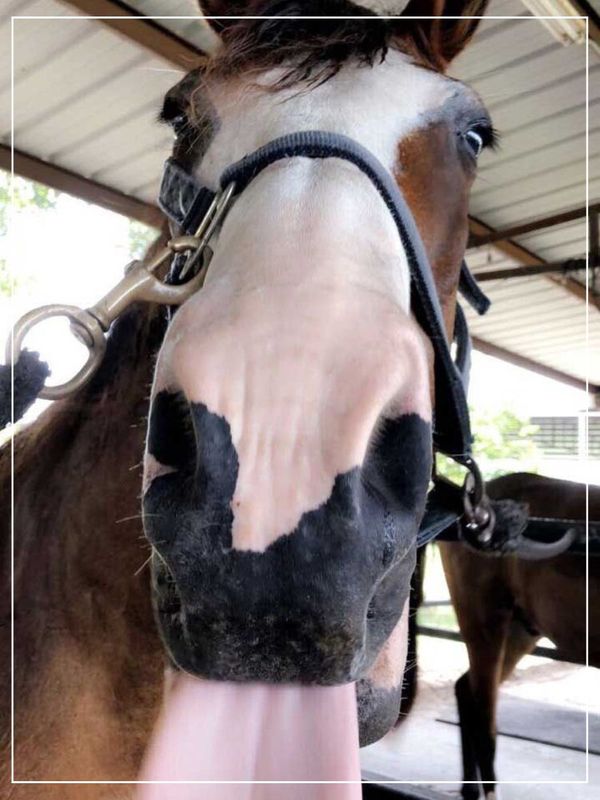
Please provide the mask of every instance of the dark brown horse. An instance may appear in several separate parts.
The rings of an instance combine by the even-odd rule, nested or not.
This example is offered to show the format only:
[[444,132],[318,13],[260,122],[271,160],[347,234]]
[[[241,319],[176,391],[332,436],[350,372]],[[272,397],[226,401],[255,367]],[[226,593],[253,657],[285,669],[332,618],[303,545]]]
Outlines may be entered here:
[[[460,718],[465,781],[481,781],[486,798],[494,797],[496,777],[494,771],[496,712],[499,685],[511,674],[521,658],[532,651],[540,637],[548,637],[556,645],[558,657],[584,664],[586,659],[586,558],[579,554],[565,554],[546,560],[526,561],[515,557],[495,558],[477,553],[459,543],[440,542],[443,565],[460,628],[469,656],[469,670],[456,683],[456,693]],[[579,520],[586,519],[586,485],[524,473],[500,477],[487,484],[490,497],[497,500],[508,498],[527,505],[531,516]],[[591,557],[589,579],[589,664],[600,667],[600,560]],[[589,490],[589,520],[600,520],[600,487],[590,485]],[[480,789],[477,783],[464,783],[463,798],[479,798]]]
[[[179,309],[167,333],[163,310],[135,308],[114,324],[104,365],[92,383],[70,400],[58,402],[16,439],[14,470],[14,778],[23,781],[134,781],[166,691],[162,730],[177,741],[165,763],[165,737],[158,739],[146,775],[189,775],[189,763],[176,764],[184,750],[198,776],[304,778],[357,777],[358,730],[354,682],[356,678],[362,741],[378,739],[397,717],[406,642],[406,600],[431,461],[432,351],[410,313],[408,260],[384,205],[361,175],[348,164],[298,161],[266,170],[235,204],[220,232],[204,290]],[[467,201],[480,150],[493,139],[489,117],[476,93],[443,75],[446,67],[470,40],[485,3],[408,3],[406,16],[448,14],[449,19],[376,20],[363,8],[347,1],[223,3],[202,4],[212,14],[253,11],[264,19],[213,20],[224,46],[168,94],[161,117],[177,131],[174,158],[210,186],[230,162],[281,134],[309,126],[344,133],[370,148],[396,178],[415,216],[432,268],[448,336],[453,329],[458,278],[467,235]],[[2,537],[2,766],[8,779],[10,719],[10,536],[7,524]],[[131,786],[5,785],[2,798],[130,798]],[[356,786],[262,788],[254,797],[356,797]],[[249,686],[239,678],[292,681],[297,664],[327,685],[354,676],[345,686]],[[165,643],[173,660],[218,683],[177,675],[173,693],[165,687]],[[10,507],[10,453],[5,447],[0,457],[2,508]],[[285,623],[285,630],[261,662],[259,646]],[[392,602],[383,620],[374,595],[384,586]],[[143,458],[145,530],[154,548],[144,539],[139,502]],[[247,797],[239,786],[217,795],[203,789],[202,797]],[[229,558],[226,575],[214,559],[215,542]],[[153,590],[164,641],[160,641],[150,605]],[[184,796],[156,785],[147,797]],[[288,19],[299,12],[333,19]],[[394,460],[385,449],[396,431]],[[220,620],[225,594],[232,613]],[[384,514],[388,503],[394,508],[394,526]],[[259,727],[256,707],[269,724]],[[384,645],[368,640],[374,629]],[[144,458],[150,392],[150,426]]]

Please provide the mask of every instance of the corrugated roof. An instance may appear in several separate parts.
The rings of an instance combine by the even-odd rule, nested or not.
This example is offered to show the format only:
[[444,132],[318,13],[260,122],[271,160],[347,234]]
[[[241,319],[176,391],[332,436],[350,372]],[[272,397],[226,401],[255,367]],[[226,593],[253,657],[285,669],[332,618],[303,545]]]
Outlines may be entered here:
[[[513,13],[526,19],[484,21],[475,41],[458,59],[453,72],[479,90],[502,137],[499,151],[484,154],[470,204],[471,213],[493,228],[506,228],[583,205],[586,201],[586,51],[582,45],[562,46],[545,27],[527,13],[519,0],[501,4],[505,13],[510,4]],[[473,334],[493,344],[578,377],[600,384],[600,314],[591,306],[589,316],[590,349],[586,350],[586,304],[546,276],[491,281],[485,284],[494,306],[483,320],[466,310]],[[516,237],[517,242],[551,263],[586,254],[585,219]],[[589,78],[590,127],[589,146],[589,200],[600,197],[600,130],[597,123],[600,98],[600,56],[591,48]],[[518,262],[504,256],[491,246],[469,253],[468,262],[475,272],[518,266]]]
[[127,0],[127,5],[139,13],[149,17],[157,16],[159,24],[194,45],[201,50],[209,50],[218,44],[219,40],[207,23],[201,22],[198,16],[199,3],[195,0],[169,0],[168,5],[162,0]]
[[[157,124],[156,117],[162,96],[177,81],[180,70],[124,39],[98,22],[82,16],[77,17],[71,9],[53,0],[22,0],[13,3],[14,13],[25,15],[54,15],[71,19],[15,20],[15,146],[42,159],[104,183],[148,202],[155,202],[157,183],[163,161],[170,149],[172,140],[167,130]],[[9,101],[10,86],[8,79],[0,90],[0,107],[7,108]],[[1,133],[3,143],[10,140],[9,120],[4,120]]]
[[[13,0],[3,7],[0,41],[9,42],[11,14],[53,16],[64,18],[15,21],[15,147],[148,202],[154,202],[162,164],[172,145],[169,133],[155,122],[163,93],[175,82],[182,71],[90,18],[63,19],[77,13],[56,0]],[[484,155],[472,196],[471,213],[493,228],[503,228],[585,204],[586,56],[584,46],[562,46],[541,23],[530,16],[520,0],[494,0],[474,40],[453,66],[453,74],[471,83],[483,97],[501,134],[500,151]],[[545,276],[492,281],[484,285],[495,303],[492,311],[482,320],[467,312],[474,333],[484,340],[573,375],[600,384],[600,317],[594,307],[590,311],[592,359],[585,352],[585,303]],[[516,241],[550,262],[585,254],[585,223],[579,221],[520,237]],[[590,87],[589,192],[592,200],[600,197],[600,127],[597,120],[600,101],[600,55],[590,50]],[[211,34],[199,21],[168,19],[159,23],[199,48],[211,45]],[[129,0],[131,6],[146,14],[190,15],[195,7],[193,0],[172,0],[166,13],[163,0]],[[518,265],[491,245],[469,254],[468,260],[475,272]],[[0,47],[0,109],[10,108],[10,49]],[[4,143],[10,142],[10,118],[3,112],[0,135]]]

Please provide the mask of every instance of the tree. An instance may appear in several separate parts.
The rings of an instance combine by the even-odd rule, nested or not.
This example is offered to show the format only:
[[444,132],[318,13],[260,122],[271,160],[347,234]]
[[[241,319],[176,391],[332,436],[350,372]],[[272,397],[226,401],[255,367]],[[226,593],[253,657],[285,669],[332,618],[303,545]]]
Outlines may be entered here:
[[149,247],[157,237],[158,231],[154,228],[135,220],[130,219],[128,232],[129,242],[129,251],[131,259],[142,259]]
[[[473,453],[485,479],[489,480],[500,475],[519,470],[538,472],[539,451],[532,437],[537,432],[538,426],[532,425],[528,419],[508,410],[493,412],[479,412],[471,409],[471,420],[474,437]],[[442,456],[437,457],[438,472],[462,485],[466,471],[454,462]]]
[[58,193],[50,187],[15,176],[11,187],[11,174],[0,170],[0,239],[3,243],[0,253],[0,293],[9,295],[16,279],[10,276],[5,250],[11,210],[18,212],[32,207],[42,210],[50,209],[55,207]]

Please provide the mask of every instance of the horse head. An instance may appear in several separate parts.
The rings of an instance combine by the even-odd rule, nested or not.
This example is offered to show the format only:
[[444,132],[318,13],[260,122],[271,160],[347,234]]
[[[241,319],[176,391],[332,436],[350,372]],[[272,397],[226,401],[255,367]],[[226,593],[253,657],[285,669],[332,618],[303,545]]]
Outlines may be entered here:
[[[159,627],[173,665],[221,691],[230,684],[238,694],[277,685],[302,687],[305,699],[325,686],[357,697],[361,743],[378,740],[397,719],[406,646],[407,598],[432,467],[435,392],[434,348],[411,310],[411,256],[386,203],[368,176],[345,158],[311,158],[301,155],[267,164],[239,193],[211,242],[213,253],[202,289],[185,302],[173,317],[158,357],[151,399],[143,500],[146,533],[153,547],[153,590]],[[404,14],[387,20],[350,1],[212,0],[201,5],[222,42],[216,52],[166,95],[161,118],[175,131],[174,162],[202,185],[217,190],[224,172],[243,157],[286,135],[315,129],[347,137],[374,156],[392,177],[411,211],[429,261],[446,335],[451,339],[461,263],[468,235],[467,200],[481,149],[493,143],[493,129],[482,101],[473,90],[444,72],[473,35],[486,2],[402,3]]]

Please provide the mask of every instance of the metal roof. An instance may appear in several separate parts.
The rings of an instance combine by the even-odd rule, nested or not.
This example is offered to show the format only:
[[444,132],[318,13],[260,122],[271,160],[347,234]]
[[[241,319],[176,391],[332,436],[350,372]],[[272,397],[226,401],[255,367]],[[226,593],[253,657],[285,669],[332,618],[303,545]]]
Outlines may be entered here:
[[[172,145],[169,133],[155,122],[163,93],[175,83],[184,68],[154,54],[100,22],[78,14],[70,4],[52,0],[11,0],[3,6],[0,41],[9,44],[11,15],[53,17],[58,19],[16,19],[14,26],[15,106],[15,148],[148,203],[154,203],[162,164]],[[521,0],[494,0],[472,43],[453,65],[452,74],[472,84],[484,99],[501,134],[501,149],[484,155],[472,195],[471,213],[491,228],[504,228],[586,204],[586,47],[579,45],[562,46],[539,21],[530,16]],[[482,320],[467,311],[474,335],[487,342],[575,377],[600,385],[600,315],[593,305],[589,313],[590,353],[585,350],[586,318],[584,301],[561,283],[556,275],[494,280],[484,284],[494,303],[493,310]],[[516,242],[546,261],[554,262],[586,254],[586,227],[583,219],[517,237]],[[596,49],[589,49],[589,201],[600,198],[600,55]],[[209,48],[215,38],[201,21],[163,19],[154,21],[197,48]],[[5,145],[10,141],[10,47],[0,47],[0,136]],[[491,244],[470,252],[467,259],[476,273],[521,264]],[[170,0],[166,11],[164,0],[128,0],[128,5],[143,14],[194,15],[195,0]]]
[[[528,220],[547,216],[586,204],[586,47],[575,45],[565,46],[555,40],[547,29],[526,12],[520,0],[500,3],[504,13],[522,16],[525,20],[484,20],[473,43],[456,61],[455,74],[475,87],[483,97],[502,138],[499,151],[484,154],[470,204],[470,212],[491,227],[505,229]],[[548,275],[492,281],[484,285],[495,305],[484,319],[466,310],[473,334],[493,344],[575,376],[600,383],[600,316],[594,305],[589,308],[589,350],[586,346],[586,304]],[[587,244],[586,220],[582,219],[514,238],[518,243],[550,263],[585,255]],[[596,49],[589,48],[589,202],[600,197],[600,134],[598,111],[600,104],[600,57]],[[517,266],[519,262],[502,254],[491,245],[469,253],[468,262],[476,273]],[[490,11],[493,15],[499,4],[493,2]]]

